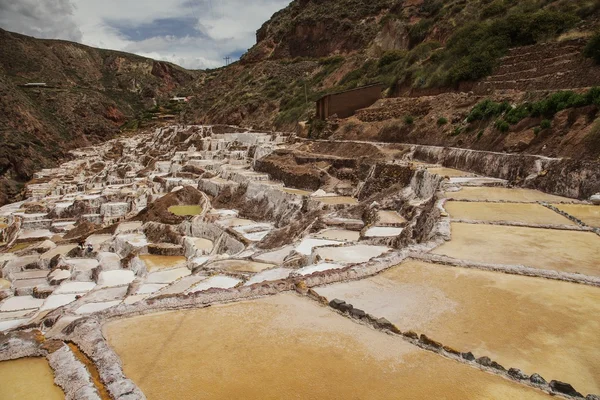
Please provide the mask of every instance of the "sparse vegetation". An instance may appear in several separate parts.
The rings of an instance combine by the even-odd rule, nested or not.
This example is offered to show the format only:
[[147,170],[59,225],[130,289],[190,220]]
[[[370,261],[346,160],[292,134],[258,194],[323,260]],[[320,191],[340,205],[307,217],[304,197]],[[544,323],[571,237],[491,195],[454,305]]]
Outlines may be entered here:
[[541,121],[540,125],[541,129],[550,129],[552,125],[551,121],[547,119],[545,119]]
[[510,128],[510,127],[509,123],[501,119],[500,119],[496,121],[495,126],[499,131],[505,133],[506,131],[507,133]]
[[448,122],[448,120],[444,117],[440,117],[437,121],[437,125],[440,126],[446,125]]
[[404,117],[404,121],[406,125],[413,125],[414,121],[414,118],[412,116],[408,115]]
[[600,32],[598,32],[592,36],[588,42],[584,50],[584,55],[589,58],[591,58],[597,63],[595,64],[600,64]]

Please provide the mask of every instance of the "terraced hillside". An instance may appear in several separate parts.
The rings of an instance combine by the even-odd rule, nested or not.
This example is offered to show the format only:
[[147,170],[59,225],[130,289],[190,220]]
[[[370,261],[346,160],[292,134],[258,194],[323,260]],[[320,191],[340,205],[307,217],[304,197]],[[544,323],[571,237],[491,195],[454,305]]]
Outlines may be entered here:
[[600,391],[600,267],[600,195],[588,196],[600,186],[583,172],[552,176],[553,186],[547,186],[548,172],[561,166],[563,159],[397,144],[299,139],[287,134],[244,130],[238,127],[177,124],[72,151],[73,159],[56,168],[35,172],[39,182],[27,184],[27,200],[0,207],[0,393],[3,398],[37,396],[84,399],[243,398],[251,399],[278,398],[293,392],[297,398],[375,397],[383,399],[539,399],[596,400]]

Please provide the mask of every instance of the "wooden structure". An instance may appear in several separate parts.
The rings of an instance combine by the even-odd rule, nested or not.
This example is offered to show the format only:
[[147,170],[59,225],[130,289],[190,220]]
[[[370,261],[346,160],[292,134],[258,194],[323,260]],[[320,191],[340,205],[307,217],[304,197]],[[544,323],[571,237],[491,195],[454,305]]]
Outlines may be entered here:
[[316,115],[318,119],[324,120],[335,114],[340,118],[346,118],[351,116],[359,109],[369,107],[382,97],[380,96],[385,85],[378,83],[337,93],[330,94],[322,97],[316,103]]

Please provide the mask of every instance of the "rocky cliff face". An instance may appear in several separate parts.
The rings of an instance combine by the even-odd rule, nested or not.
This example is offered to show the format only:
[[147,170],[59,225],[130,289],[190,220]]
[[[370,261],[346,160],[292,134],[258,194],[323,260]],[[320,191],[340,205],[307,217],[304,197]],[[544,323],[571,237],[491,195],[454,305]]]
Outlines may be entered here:
[[[54,164],[65,155],[67,150],[107,140],[119,132],[119,127],[158,100],[174,94],[182,86],[190,83],[198,74],[173,65],[129,54],[93,48],[69,42],[54,40],[42,40],[0,30],[0,205],[19,193],[23,183],[31,179],[34,171]],[[24,87],[28,83],[46,83],[46,87]]]

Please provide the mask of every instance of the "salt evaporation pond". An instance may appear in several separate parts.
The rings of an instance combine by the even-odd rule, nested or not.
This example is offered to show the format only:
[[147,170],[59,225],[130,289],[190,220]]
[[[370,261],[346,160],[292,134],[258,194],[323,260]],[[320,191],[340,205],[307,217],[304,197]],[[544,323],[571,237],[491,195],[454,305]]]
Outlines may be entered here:
[[266,269],[275,267],[275,264],[270,264],[250,261],[248,260],[223,260],[214,262],[207,265],[206,268],[211,269],[220,269],[231,272],[260,272]]
[[350,242],[358,241],[360,237],[360,232],[342,229],[326,229],[321,231],[314,235],[314,237],[323,239],[339,241],[352,241]]
[[544,201],[547,202],[573,202],[573,199],[552,195],[539,191],[529,189],[517,188],[493,187],[462,187],[461,191],[453,192],[446,192],[446,197],[457,200],[488,201],[530,202]]
[[331,270],[343,268],[344,266],[339,264],[329,263],[319,263],[321,264],[312,265],[301,268],[295,271],[298,275],[309,275],[318,272],[326,271]]
[[161,269],[175,268],[183,266],[187,263],[187,259],[182,256],[173,256],[151,255],[140,255],[139,257],[146,265],[148,271],[153,271]]
[[65,398],[64,394],[60,388],[54,384],[54,377],[53,372],[45,358],[39,358],[24,358],[8,361],[4,361],[0,362],[0,399],[5,400],[61,400]]
[[288,268],[273,268],[275,269],[266,270],[251,277],[245,284],[246,287],[250,285],[267,281],[274,281],[287,278],[293,270]]
[[160,271],[153,272],[149,274],[146,280],[147,283],[170,283],[175,281],[186,276],[190,276],[191,272],[188,268],[179,268],[175,269]]
[[192,216],[199,215],[201,214],[203,210],[202,206],[198,205],[180,205],[176,206],[172,206],[168,208],[168,211],[173,214],[179,216]]
[[477,224],[451,223],[451,241],[445,243],[431,253],[475,262],[516,265],[522,265],[536,268],[600,276],[600,237],[592,232],[577,232],[563,230]]
[[231,277],[222,275],[213,276],[202,281],[193,287],[189,289],[189,293],[192,293],[204,291],[213,288],[227,289],[232,288],[238,285],[242,281],[236,278]]
[[353,245],[351,246],[318,248],[315,250],[316,254],[320,256],[324,260],[342,263],[361,263],[366,262],[373,258],[378,257],[390,250],[388,247],[382,246],[360,245]]
[[449,201],[443,206],[453,219],[457,219],[477,221],[492,222],[504,221],[543,225],[544,224],[567,225],[577,225],[565,217],[539,204],[527,203],[498,203]]
[[557,208],[579,219],[589,226],[596,227],[600,227],[600,206],[595,205],[565,204],[554,204]]
[[323,197],[314,197],[314,199],[322,203],[330,205],[354,205],[358,204],[358,200],[355,198],[347,196],[327,196]]
[[493,355],[493,359],[507,368],[518,368],[529,374],[538,373],[548,380],[554,379],[568,382],[583,393],[600,393],[600,336],[597,331],[600,324],[600,288],[572,283],[471,269],[454,268],[415,261],[408,261],[365,280],[334,284],[314,289],[328,299],[339,298],[373,315],[386,318],[397,325],[400,330],[420,332],[462,352],[472,351],[476,355]]
[[[103,328],[104,336],[123,362],[124,373],[138,385],[149,400],[171,398],[220,399],[278,399],[285,393],[294,393],[293,398],[338,399],[433,399],[444,398],[448,400],[503,399],[541,400],[551,398],[544,393],[423,350],[401,339],[367,328],[295,294],[288,293],[257,300],[214,306],[198,310],[183,310],[140,316],[108,322]],[[166,385],[173,377],[177,377],[177,385]]]
[[377,227],[372,227],[368,229],[365,233],[365,237],[371,238],[378,237],[395,237],[401,234],[404,228],[388,227],[379,227],[375,226]]

